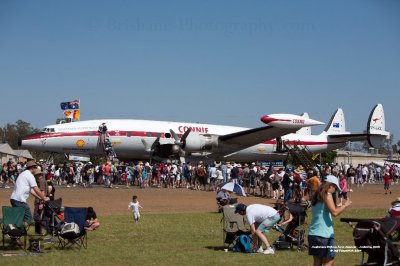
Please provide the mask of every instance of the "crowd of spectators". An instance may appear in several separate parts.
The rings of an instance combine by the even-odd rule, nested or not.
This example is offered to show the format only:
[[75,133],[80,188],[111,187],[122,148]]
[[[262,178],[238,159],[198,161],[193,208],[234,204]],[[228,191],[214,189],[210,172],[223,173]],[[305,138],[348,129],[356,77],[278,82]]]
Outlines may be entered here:
[[[392,184],[399,182],[400,168],[395,164],[386,164],[382,167],[373,165],[326,164],[310,169],[305,169],[300,165],[293,167],[277,167],[256,163],[232,163],[228,162],[205,164],[201,162],[178,164],[170,162],[166,163],[152,163],[139,161],[135,162],[114,162],[108,161],[100,165],[95,165],[90,162],[66,163],[57,165],[41,162],[40,166],[44,177],[59,186],[74,187],[74,186],[91,187],[95,185],[101,185],[108,188],[119,187],[123,186],[128,187],[134,186],[144,188],[150,187],[163,188],[186,188],[196,190],[202,190],[217,191],[219,185],[225,182],[234,182],[243,186],[247,194],[251,195],[276,199],[282,198],[286,201],[293,199],[298,202],[306,195],[315,191],[326,175],[331,174],[346,181],[346,187],[349,192],[353,191],[354,186],[361,187],[368,183],[378,183],[383,182],[385,175],[389,178]],[[3,188],[8,188],[15,183],[16,178],[25,168],[25,163],[16,163],[11,161],[0,166],[1,183]]]

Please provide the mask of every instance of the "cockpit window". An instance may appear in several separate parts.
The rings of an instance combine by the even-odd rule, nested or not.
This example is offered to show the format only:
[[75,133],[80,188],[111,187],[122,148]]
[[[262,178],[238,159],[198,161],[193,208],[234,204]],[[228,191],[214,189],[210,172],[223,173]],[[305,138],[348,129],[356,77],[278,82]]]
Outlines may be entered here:
[[42,132],[47,133],[51,132],[55,132],[55,129],[53,128],[44,128],[43,127]]

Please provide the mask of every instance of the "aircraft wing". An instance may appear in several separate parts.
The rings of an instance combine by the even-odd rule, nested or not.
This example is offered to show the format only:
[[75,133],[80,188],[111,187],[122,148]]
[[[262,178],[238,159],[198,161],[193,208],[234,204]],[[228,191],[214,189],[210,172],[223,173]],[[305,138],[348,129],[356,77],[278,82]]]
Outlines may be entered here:
[[221,136],[219,136],[218,141],[220,150],[219,153],[228,154],[263,142],[269,140],[277,138],[282,136],[288,134],[296,132],[299,128],[283,128],[271,126],[266,126],[264,127],[250,129]]

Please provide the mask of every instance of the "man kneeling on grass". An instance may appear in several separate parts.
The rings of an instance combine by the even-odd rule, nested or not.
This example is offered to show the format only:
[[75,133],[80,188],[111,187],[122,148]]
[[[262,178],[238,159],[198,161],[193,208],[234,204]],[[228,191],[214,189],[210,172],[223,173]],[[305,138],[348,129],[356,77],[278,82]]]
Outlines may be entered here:
[[[264,233],[268,233],[273,227],[280,219],[278,211],[271,207],[264,205],[258,204],[254,204],[247,206],[244,204],[238,204],[235,209],[235,213],[239,213],[241,215],[245,215],[247,220],[250,225],[251,231],[251,237],[257,236],[264,244],[266,248],[264,251],[262,244],[259,246],[258,253],[270,254],[274,254],[274,251],[270,245]],[[256,224],[259,225],[256,230]]]

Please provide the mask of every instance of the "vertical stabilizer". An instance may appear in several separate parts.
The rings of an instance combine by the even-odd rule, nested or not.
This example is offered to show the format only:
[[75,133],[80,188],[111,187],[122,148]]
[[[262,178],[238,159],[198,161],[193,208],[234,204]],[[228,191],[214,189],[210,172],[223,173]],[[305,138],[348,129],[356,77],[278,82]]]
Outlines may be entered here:
[[332,116],[327,126],[322,134],[332,135],[341,134],[345,134],[347,133],[345,127],[345,119],[343,110],[340,108],[338,108]]
[[[301,135],[311,135],[311,127],[303,127],[297,131],[296,134]],[[299,116],[301,116],[305,118],[309,118],[309,117],[308,113],[304,113]]]
[[390,136],[390,133],[386,131],[385,127],[385,123],[384,110],[382,104],[377,104],[372,110],[369,117],[367,127],[367,133],[371,135],[368,137],[368,141],[371,146],[374,147],[380,147],[385,139]]

